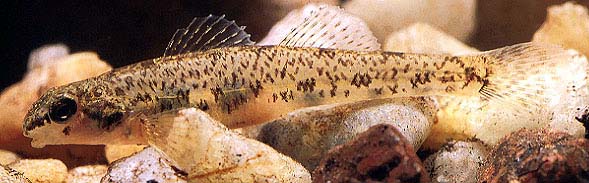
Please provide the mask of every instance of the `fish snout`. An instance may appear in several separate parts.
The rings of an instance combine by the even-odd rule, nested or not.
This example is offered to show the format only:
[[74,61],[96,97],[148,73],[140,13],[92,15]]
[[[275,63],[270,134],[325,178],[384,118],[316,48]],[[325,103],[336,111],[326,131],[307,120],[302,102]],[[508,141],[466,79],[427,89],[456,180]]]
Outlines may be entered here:
[[50,123],[47,110],[46,108],[33,107],[27,114],[25,117],[23,124],[23,135],[27,137],[30,137],[30,132],[39,127],[41,127],[49,123]]

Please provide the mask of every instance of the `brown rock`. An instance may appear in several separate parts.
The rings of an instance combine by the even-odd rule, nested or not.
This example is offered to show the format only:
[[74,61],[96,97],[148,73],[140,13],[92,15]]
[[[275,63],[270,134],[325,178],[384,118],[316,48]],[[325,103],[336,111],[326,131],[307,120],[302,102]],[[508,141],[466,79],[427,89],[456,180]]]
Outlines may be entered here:
[[67,168],[64,163],[58,160],[54,159],[42,159],[44,160],[38,159],[33,160],[31,159],[24,159],[9,165],[8,166],[13,169],[19,172],[22,172],[24,176],[30,180],[35,183],[46,183],[63,182],[67,175]]
[[482,182],[508,182],[516,180],[522,182],[584,182],[589,181],[589,140],[581,138],[575,138],[563,132],[556,132],[544,130],[531,130],[523,129],[509,135],[502,139],[491,151],[480,177]]
[[358,135],[356,139],[343,145],[338,146],[329,151],[327,155],[313,173],[313,182],[378,182],[382,181],[387,182],[429,182],[430,179],[421,162],[415,153],[412,146],[393,125],[381,124],[372,127],[365,132]]

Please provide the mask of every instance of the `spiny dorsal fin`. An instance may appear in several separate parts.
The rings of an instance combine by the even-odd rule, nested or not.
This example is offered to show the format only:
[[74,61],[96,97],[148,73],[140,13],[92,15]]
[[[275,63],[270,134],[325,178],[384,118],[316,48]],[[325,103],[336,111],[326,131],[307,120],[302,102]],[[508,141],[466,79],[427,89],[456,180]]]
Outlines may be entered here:
[[190,52],[201,51],[214,48],[235,46],[248,45],[252,45],[255,43],[250,40],[250,35],[244,31],[245,27],[243,26],[239,26],[233,21],[226,20],[224,15],[219,16],[210,15],[206,17],[200,17],[194,18],[190,24],[185,29],[178,29],[170,41],[164,53],[163,57],[181,54]]
[[380,50],[380,45],[366,24],[359,18],[354,16],[335,6],[321,5],[316,5],[310,4],[299,10],[296,10],[290,13],[272,28],[267,38],[260,42],[261,45],[273,45],[277,44],[282,46],[303,47],[310,47],[327,48],[342,49],[362,51],[369,51]]

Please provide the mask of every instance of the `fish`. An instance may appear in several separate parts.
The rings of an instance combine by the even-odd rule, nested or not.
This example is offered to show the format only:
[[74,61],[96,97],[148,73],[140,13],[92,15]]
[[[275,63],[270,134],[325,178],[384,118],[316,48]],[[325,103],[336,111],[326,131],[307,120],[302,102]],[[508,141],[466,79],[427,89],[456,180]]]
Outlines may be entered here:
[[[31,146],[36,147],[57,144],[147,144],[156,140],[169,125],[157,118],[181,109],[194,107],[203,111],[230,128],[238,128],[262,123],[280,117],[294,110],[311,106],[396,97],[431,96],[470,96],[492,101],[497,101],[525,112],[550,99],[539,97],[548,89],[543,85],[535,85],[548,79],[559,78],[552,70],[560,64],[585,64],[567,62],[572,57],[581,57],[578,53],[556,46],[537,43],[523,43],[471,55],[454,56],[450,55],[389,52],[380,51],[380,45],[366,26],[353,26],[359,23],[346,19],[347,14],[339,8],[321,8],[289,32],[278,45],[255,45],[244,28],[220,15],[196,18],[185,28],[180,29],[175,33],[162,56],[112,70],[98,76],[49,89],[32,105],[23,122],[23,134],[32,139]],[[528,78],[539,73],[546,73],[541,77]],[[160,143],[151,145],[162,146],[166,144]]]

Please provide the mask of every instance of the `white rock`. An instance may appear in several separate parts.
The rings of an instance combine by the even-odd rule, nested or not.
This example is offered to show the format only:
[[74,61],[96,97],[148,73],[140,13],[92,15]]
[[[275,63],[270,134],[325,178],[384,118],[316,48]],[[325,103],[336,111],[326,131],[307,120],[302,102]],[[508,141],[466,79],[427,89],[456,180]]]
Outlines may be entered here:
[[129,157],[118,160],[111,164],[106,175],[102,178],[102,182],[118,182],[122,183],[127,182],[146,182],[150,181],[165,182],[187,182],[177,175],[179,173],[172,169],[169,162],[164,155],[155,149],[150,147],[143,150]]
[[469,142],[461,141],[451,141],[440,149],[440,150],[426,159],[424,163],[426,168],[430,173],[433,182],[450,182],[473,183],[477,182],[479,171],[481,171],[484,161],[488,155],[488,148],[479,141],[473,141]]
[[87,166],[82,166],[74,168],[70,170],[69,171],[66,181],[68,183],[98,183],[100,182],[102,177],[106,174],[108,167],[104,165],[85,165]]
[[382,50],[401,52],[422,53],[433,53],[446,54],[461,55],[478,53],[479,51],[463,43],[457,39],[437,28],[425,23],[415,23],[391,34],[387,37]]
[[409,1],[405,0],[350,0],[343,5],[344,9],[358,16],[366,21],[378,39],[383,41],[389,34],[416,22],[424,22],[439,28],[462,41],[467,41],[475,28],[476,16],[476,0],[413,0]]
[[52,159],[24,159],[16,162],[7,166],[19,172],[22,172],[24,176],[33,182],[38,183],[45,183],[62,182],[66,180],[67,174],[67,168],[65,164],[58,160]]
[[589,20],[588,9],[584,6],[576,4],[572,2],[568,2],[564,4],[549,7],[546,20],[539,30],[534,34],[533,41],[556,44],[565,47],[577,50],[586,55],[589,55]]

